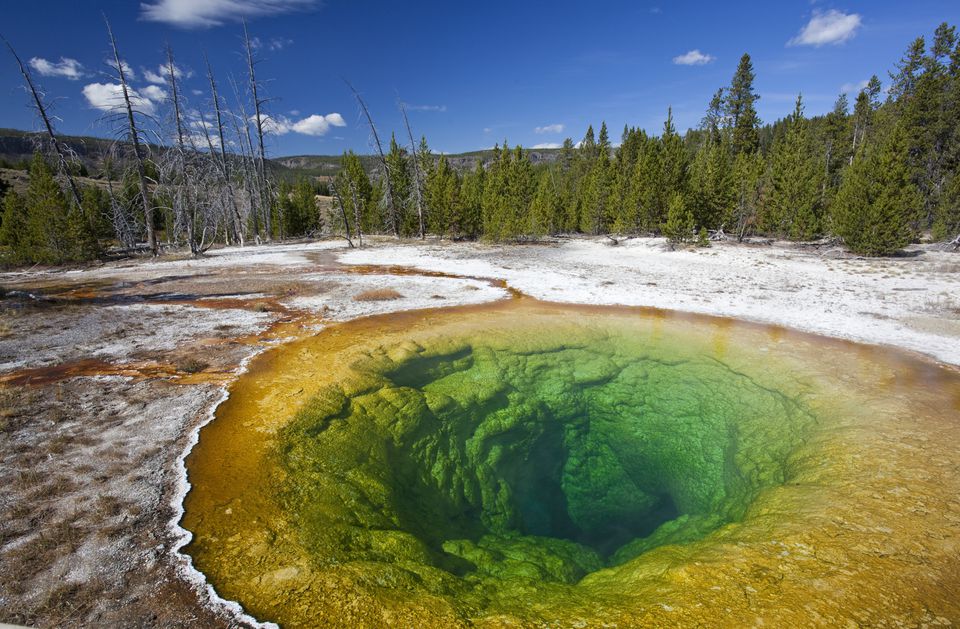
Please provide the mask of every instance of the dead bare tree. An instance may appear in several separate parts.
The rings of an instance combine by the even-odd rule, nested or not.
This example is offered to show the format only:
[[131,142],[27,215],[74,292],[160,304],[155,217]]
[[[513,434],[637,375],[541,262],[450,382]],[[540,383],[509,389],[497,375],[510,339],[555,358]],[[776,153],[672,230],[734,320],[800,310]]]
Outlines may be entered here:
[[356,231],[358,239],[359,247],[363,247],[361,219],[362,215],[362,210],[355,182],[351,178],[350,185],[351,193],[355,217]]
[[[258,62],[254,59],[252,43],[248,33],[245,19],[243,25],[244,42],[248,69],[248,80],[253,102],[258,144],[257,161],[257,173],[260,180],[260,192],[264,195],[267,191],[267,183],[265,167],[264,129],[262,107],[267,101],[260,98],[259,93],[259,84],[256,78],[255,66]],[[259,200],[264,211],[264,225],[268,242],[272,237],[271,220],[269,205],[265,205],[267,199],[263,197]]]
[[341,214],[344,226],[345,237],[350,248],[355,248],[351,236],[351,231],[344,202],[338,187],[335,183],[331,182],[330,186],[336,198],[341,211]]
[[239,111],[239,115],[233,115],[232,119],[241,155],[243,158],[241,162],[245,171],[243,179],[246,186],[250,207],[250,213],[253,219],[254,238],[258,245],[260,241],[260,228],[259,205],[255,200],[263,198],[261,187],[261,180],[258,174],[254,147],[250,130],[249,120],[237,82],[231,78],[231,84],[234,94],[236,105]]
[[[219,158],[221,174],[223,178],[227,199],[235,221],[234,234],[241,247],[244,245],[244,227],[233,188],[233,183],[230,170],[230,164],[227,158],[223,119],[219,95],[213,71],[208,58],[204,55],[210,87],[216,122],[216,129],[219,141]],[[210,149],[212,155],[216,155],[211,144]],[[207,130],[205,121],[203,129]],[[208,143],[210,143],[208,132]]]
[[424,187],[423,177],[419,162],[419,157],[411,127],[407,115],[405,103],[398,99],[398,105],[403,117],[404,122],[409,138],[415,178],[414,193],[418,216],[419,224],[419,236],[421,240],[425,239],[425,230],[423,206]]
[[134,157],[145,221],[148,247],[155,256],[159,253],[157,240],[153,223],[154,219],[153,207],[149,198],[144,155],[140,135],[136,122],[135,110],[131,100],[130,91],[126,74],[115,37],[108,19],[105,14],[104,18],[116,66],[115,68],[120,81],[121,90],[126,114],[126,122],[129,139],[133,148]]
[[357,91],[349,81],[344,78],[344,81],[355,97],[367,122],[371,132],[377,152],[379,161],[382,168],[387,190],[386,201],[389,226],[394,235],[399,237],[399,219],[396,207],[391,175],[377,130],[365,102]]
[[188,154],[185,144],[184,124],[178,87],[177,70],[174,61],[172,47],[167,45],[167,80],[171,95],[170,100],[172,105],[175,130],[175,146],[173,151],[168,153],[172,166],[173,171],[171,179],[176,189],[176,194],[172,195],[174,202],[174,212],[175,218],[182,217],[181,221],[185,226],[189,246],[192,254],[196,256],[200,253],[195,235],[195,231],[197,223],[197,208],[198,200],[191,195],[190,176],[188,172],[188,159],[196,153],[195,148]]
[[78,208],[82,205],[81,195],[78,187],[69,169],[68,157],[69,151],[66,145],[60,142],[54,128],[41,92],[34,81],[30,72],[8,40],[0,36],[17,62],[20,72],[33,99],[33,108],[43,124],[56,157],[60,174],[66,178],[72,197]]

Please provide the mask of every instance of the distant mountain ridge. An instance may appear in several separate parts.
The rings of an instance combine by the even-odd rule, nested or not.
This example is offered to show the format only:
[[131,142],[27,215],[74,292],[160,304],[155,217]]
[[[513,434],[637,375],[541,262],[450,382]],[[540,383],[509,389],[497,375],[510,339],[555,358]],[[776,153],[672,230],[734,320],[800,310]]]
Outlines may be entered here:
[[[279,176],[286,179],[294,179],[301,176],[313,177],[325,180],[335,176],[340,166],[342,155],[298,155],[268,158]],[[45,139],[44,135],[37,132],[0,128],[0,166],[13,167],[28,161],[32,155],[38,139]],[[78,160],[92,176],[97,176],[106,157],[116,142],[110,139],[87,136],[60,136],[61,140],[74,152]],[[492,149],[445,155],[448,161],[456,170],[467,170],[475,168],[477,160],[489,161],[493,155]],[[556,162],[560,149],[528,149],[526,153],[533,164]],[[360,155],[361,163],[368,172],[374,172],[378,162],[376,155]]]

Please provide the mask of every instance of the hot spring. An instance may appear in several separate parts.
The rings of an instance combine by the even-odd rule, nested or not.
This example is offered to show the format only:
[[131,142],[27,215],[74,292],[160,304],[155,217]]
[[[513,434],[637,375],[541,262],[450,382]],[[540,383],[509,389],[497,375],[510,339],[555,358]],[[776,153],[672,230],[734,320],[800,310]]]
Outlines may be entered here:
[[221,596],[239,601],[252,616],[287,626],[616,625],[778,622],[803,624],[813,617],[862,623],[881,618],[957,617],[958,601],[948,593],[960,583],[957,448],[960,389],[956,373],[900,354],[738,322],[627,309],[557,306],[522,300],[488,306],[387,316],[341,325],[266,354],[237,382],[187,460],[190,482],[183,525],[196,536],[187,551]]

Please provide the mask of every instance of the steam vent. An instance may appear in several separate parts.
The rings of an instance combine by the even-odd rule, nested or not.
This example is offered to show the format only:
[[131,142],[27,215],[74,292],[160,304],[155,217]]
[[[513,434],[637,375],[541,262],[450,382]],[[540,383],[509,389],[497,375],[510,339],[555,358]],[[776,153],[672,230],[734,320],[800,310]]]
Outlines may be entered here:
[[238,381],[187,461],[191,486],[183,525],[196,536],[187,550],[221,596],[237,601],[255,618],[288,626],[617,626],[775,623],[784,626],[820,615],[826,623],[870,623],[925,608],[932,621],[958,612],[956,550],[960,388],[956,374],[927,363],[869,348],[731,321],[626,309],[558,306],[523,300],[442,312],[402,314],[343,324],[265,355]]

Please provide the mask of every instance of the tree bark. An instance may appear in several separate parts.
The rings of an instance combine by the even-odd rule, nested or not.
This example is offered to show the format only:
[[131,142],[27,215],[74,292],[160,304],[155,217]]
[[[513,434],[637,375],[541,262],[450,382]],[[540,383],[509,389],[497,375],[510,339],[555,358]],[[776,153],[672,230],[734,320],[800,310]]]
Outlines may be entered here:
[[130,140],[133,145],[137,172],[139,183],[139,192],[142,201],[147,234],[147,243],[149,248],[154,256],[159,255],[158,245],[153,222],[154,218],[153,208],[149,199],[143,153],[130,96],[126,75],[124,71],[116,40],[109,22],[104,15],[104,20],[106,25],[120,81],[125,105],[127,124]]

